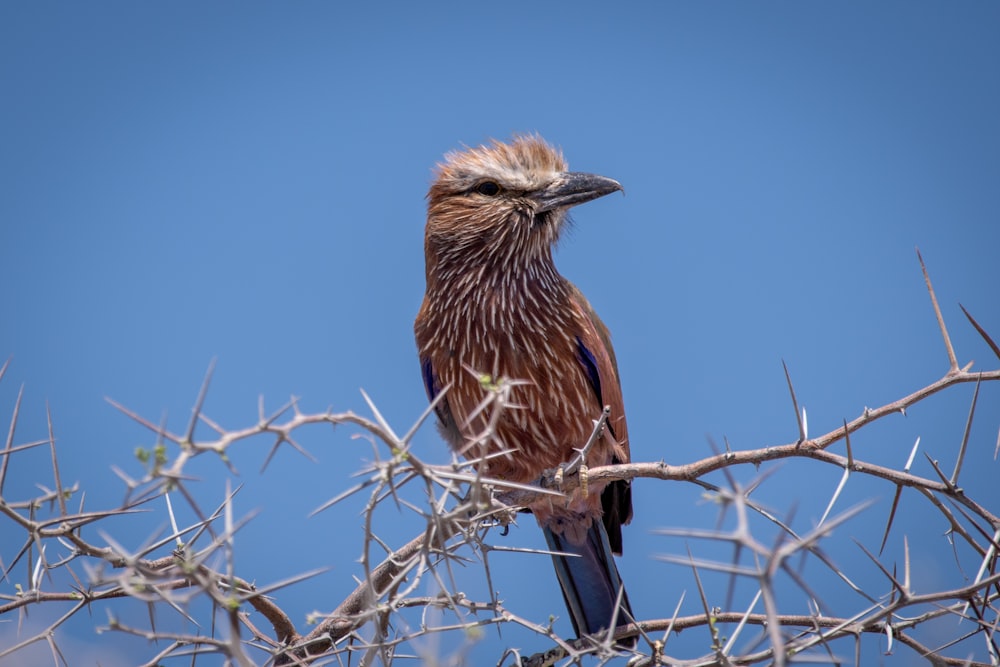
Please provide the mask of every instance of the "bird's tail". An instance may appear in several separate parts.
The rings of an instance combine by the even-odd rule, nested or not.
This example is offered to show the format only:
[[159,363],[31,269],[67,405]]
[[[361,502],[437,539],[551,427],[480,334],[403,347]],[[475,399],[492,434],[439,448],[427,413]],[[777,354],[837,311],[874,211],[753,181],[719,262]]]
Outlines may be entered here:
[[[616,627],[631,623],[633,618],[629,602],[611,550],[606,530],[602,520],[593,519],[582,543],[576,544],[563,533],[555,533],[550,527],[542,526],[550,549],[555,552],[552,556],[557,575],[574,628],[578,636],[606,631],[614,620]],[[634,640],[618,642],[624,645],[634,645]],[[620,594],[620,605],[615,616],[616,605]]]

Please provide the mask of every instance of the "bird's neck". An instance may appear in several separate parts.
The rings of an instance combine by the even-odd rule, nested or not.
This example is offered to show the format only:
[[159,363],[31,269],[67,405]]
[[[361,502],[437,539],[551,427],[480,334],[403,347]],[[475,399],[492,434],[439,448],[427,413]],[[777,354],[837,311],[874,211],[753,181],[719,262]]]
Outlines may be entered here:
[[447,257],[441,257],[434,269],[428,273],[427,298],[444,312],[457,315],[463,319],[480,320],[485,318],[502,327],[512,327],[528,318],[536,322],[547,320],[547,313],[562,310],[562,306],[571,299],[567,282],[558,272],[553,262],[550,249],[533,257],[513,256],[493,256],[487,261],[469,262],[467,255],[464,261],[449,262]]

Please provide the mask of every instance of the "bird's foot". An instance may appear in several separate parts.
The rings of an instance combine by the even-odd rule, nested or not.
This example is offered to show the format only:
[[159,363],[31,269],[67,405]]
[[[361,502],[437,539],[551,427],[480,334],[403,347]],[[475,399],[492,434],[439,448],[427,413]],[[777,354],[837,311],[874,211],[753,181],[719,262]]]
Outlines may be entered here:
[[580,490],[583,497],[588,497],[588,467],[584,461],[576,461],[570,464],[563,464],[556,468],[553,478],[553,482],[556,488],[561,489],[567,472],[567,468],[570,468],[570,474],[576,473],[580,481]]

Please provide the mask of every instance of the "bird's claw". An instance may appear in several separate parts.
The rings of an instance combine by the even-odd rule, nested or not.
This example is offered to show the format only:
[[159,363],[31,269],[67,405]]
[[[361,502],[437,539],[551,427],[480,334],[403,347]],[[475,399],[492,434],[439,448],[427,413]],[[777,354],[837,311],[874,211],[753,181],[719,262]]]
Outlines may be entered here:
[[[583,497],[588,497],[588,467],[586,463],[580,460],[574,462],[573,468],[573,472],[578,476],[580,484],[580,490]],[[552,483],[555,488],[561,489],[565,478],[566,472],[567,464],[561,464],[555,470],[552,476]]]

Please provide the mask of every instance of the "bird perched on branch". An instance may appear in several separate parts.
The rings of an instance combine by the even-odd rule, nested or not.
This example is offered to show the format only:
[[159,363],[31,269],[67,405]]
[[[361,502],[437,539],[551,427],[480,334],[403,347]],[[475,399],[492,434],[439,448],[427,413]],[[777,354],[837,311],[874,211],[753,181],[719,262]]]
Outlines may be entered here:
[[[476,461],[481,473],[491,478],[529,484],[545,472],[570,462],[588,440],[605,405],[611,408],[604,432],[586,453],[584,465],[592,467],[629,462],[629,448],[620,381],[608,330],[580,291],[557,271],[551,254],[571,207],[623,189],[617,181],[592,174],[569,172],[561,153],[536,136],[517,136],[509,143],[497,142],[447,155],[429,191],[425,238],[426,292],[414,328],[427,393],[432,400],[448,388],[435,407],[440,429],[454,450]],[[621,527],[633,516],[629,481],[607,483],[583,485],[566,497],[534,501],[529,508],[543,529],[551,550],[567,555],[553,555],[559,581],[578,636],[632,622],[631,612],[612,554],[622,553]],[[510,401],[489,401],[490,391],[509,390]],[[606,272],[605,258],[593,264]]]

